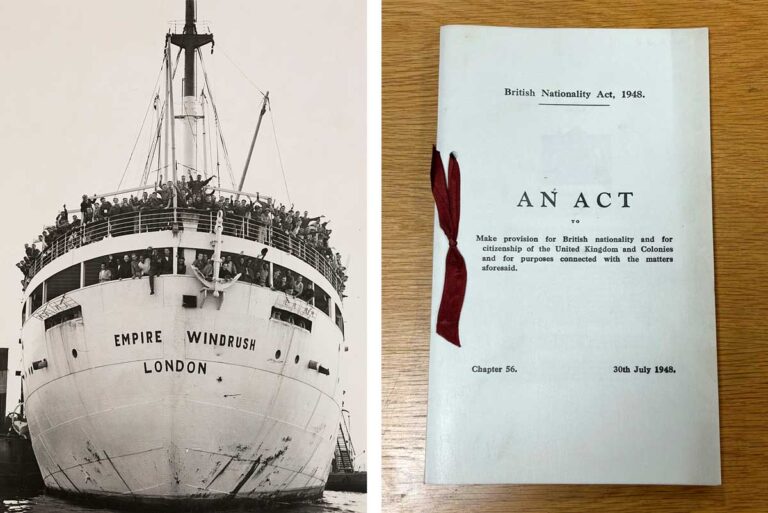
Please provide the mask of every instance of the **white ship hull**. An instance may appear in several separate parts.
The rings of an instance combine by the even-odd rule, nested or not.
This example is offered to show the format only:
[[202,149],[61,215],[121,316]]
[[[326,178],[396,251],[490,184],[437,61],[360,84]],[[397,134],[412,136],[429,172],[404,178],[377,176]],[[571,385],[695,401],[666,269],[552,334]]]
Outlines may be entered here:
[[[204,46],[213,45],[213,34],[196,28],[196,1],[186,0],[183,31],[171,29],[165,38],[165,93],[157,86],[154,103],[157,119],[140,186],[107,195],[118,200],[153,189],[147,179],[154,172],[158,181],[177,182],[188,173],[190,195],[178,184],[131,213],[91,206],[106,214],[57,235],[27,270],[22,333],[24,401],[32,444],[46,487],[56,492],[141,503],[194,501],[206,503],[244,499],[267,501],[309,498],[321,495],[329,473],[341,415],[340,365],[344,341],[340,267],[328,252],[324,222],[312,240],[286,233],[287,217],[258,193],[255,201],[277,219],[274,230],[256,209],[247,217],[240,206],[224,217],[222,205],[203,202],[191,192],[209,196],[208,181],[192,181],[192,176],[209,175],[207,151],[212,151],[211,140],[215,140],[218,170],[219,139],[232,172],[205,70],[195,72]],[[141,253],[151,245],[170,259],[153,259],[152,273],[161,267],[166,273],[156,279],[155,294],[150,296],[149,277],[96,283],[99,268],[107,256]],[[278,287],[294,290],[309,304],[263,286],[233,281],[229,266],[221,273],[223,252],[229,258],[255,259],[247,274],[257,281],[282,272]],[[190,267],[198,252],[207,252],[213,270],[194,273]],[[242,190],[251,156],[249,152],[235,199],[255,198]],[[176,76],[172,57],[177,47],[185,56]],[[269,103],[265,95],[250,152]],[[306,230],[318,219],[296,218]],[[187,272],[177,273],[181,257],[186,259]],[[217,188],[218,196],[234,191]],[[176,208],[188,204],[199,210]],[[217,129],[207,136],[205,126]]]
[[[330,468],[340,416],[340,362],[344,337],[329,315],[272,289],[238,282],[225,292],[221,306],[211,297],[199,308],[183,308],[182,295],[200,296],[200,283],[190,274],[157,277],[155,295],[149,296],[148,278],[113,281],[67,292],[65,299],[82,307],[82,317],[47,328],[40,318],[27,318],[22,331],[25,372],[25,403],[34,450],[47,488],[67,493],[142,502],[169,501],[208,501],[246,499],[264,501],[309,498],[321,495]],[[299,310],[313,319],[311,331],[269,317],[273,306]],[[78,260],[85,246],[48,265],[56,270]],[[286,255],[283,262],[320,281],[316,271]],[[137,234],[102,243],[131,247]],[[32,363],[45,360],[46,367],[35,370]],[[230,245],[255,244],[232,239]],[[186,239],[203,235],[185,234]],[[168,232],[154,237],[171,237]]]

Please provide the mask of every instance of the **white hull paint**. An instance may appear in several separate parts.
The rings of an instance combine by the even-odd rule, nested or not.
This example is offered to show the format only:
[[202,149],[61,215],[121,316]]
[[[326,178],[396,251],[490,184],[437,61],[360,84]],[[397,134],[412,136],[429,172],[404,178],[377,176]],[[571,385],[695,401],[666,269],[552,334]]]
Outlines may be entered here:
[[[248,499],[269,501],[320,496],[327,478],[339,423],[341,395],[339,375],[344,336],[330,317],[305,303],[289,304],[285,294],[247,283],[235,283],[225,294],[219,310],[217,301],[209,297],[201,308],[182,308],[182,295],[200,295],[200,283],[189,274],[157,277],[155,295],[149,296],[148,278],[114,281],[73,290],[65,296],[82,307],[83,318],[64,322],[47,330],[42,319],[28,318],[22,330],[25,371],[25,401],[33,447],[47,488],[67,493],[144,502]],[[146,240],[145,234],[112,239],[73,251],[59,260],[93,258],[80,252],[105,254],[136,247],[136,236]],[[269,317],[273,306],[302,308],[313,319],[312,332]],[[288,255],[272,250],[272,256],[313,279],[327,290],[331,287],[314,270]],[[167,232],[153,234],[155,248],[180,244]],[[53,262],[35,279],[39,281],[73,262]],[[258,254],[259,244],[230,238],[229,245],[248,244],[248,254]],[[329,370],[329,376],[308,367],[311,360]],[[45,359],[48,367],[32,371],[32,362]],[[206,344],[206,334],[217,334],[217,344]],[[187,238],[205,235],[191,233]]]

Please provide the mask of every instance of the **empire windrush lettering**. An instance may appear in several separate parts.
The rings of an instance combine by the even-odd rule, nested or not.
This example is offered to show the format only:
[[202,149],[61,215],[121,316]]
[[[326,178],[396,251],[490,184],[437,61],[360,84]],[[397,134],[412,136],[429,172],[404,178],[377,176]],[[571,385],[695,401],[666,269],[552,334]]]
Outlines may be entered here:
[[162,330],[156,330],[152,331],[148,330],[147,331],[135,332],[130,332],[114,334],[114,342],[116,347],[119,347],[129,345],[143,344],[162,343]]
[[207,332],[193,331],[187,331],[187,338],[189,343],[218,346],[218,347],[239,348],[246,350],[255,351],[256,340],[252,338]]

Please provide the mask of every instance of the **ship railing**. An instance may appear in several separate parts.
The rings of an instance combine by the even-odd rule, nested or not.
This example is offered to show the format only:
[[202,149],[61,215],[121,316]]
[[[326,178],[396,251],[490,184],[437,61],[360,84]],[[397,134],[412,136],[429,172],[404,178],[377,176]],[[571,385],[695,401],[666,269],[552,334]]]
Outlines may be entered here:
[[[143,209],[138,211],[113,215],[108,218],[83,224],[56,237],[42,253],[31,264],[28,274],[29,280],[48,264],[72,250],[107,238],[133,234],[160,231],[187,231],[209,233],[214,233],[217,212],[210,210],[180,209]],[[223,234],[258,242],[290,254],[305,262],[322,274],[341,295],[344,288],[344,278],[337,266],[330,249],[322,248],[292,233],[285,232],[259,220],[237,215],[228,215],[223,219]]]

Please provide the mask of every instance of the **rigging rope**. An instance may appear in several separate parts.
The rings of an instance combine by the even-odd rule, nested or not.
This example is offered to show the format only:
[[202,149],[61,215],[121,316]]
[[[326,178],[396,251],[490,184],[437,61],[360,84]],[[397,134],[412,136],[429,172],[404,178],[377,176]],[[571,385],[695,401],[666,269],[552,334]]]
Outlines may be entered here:
[[[158,110],[159,96],[159,89],[156,95],[153,107],[157,115],[156,123],[160,123],[160,116],[162,112],[162,103],[160,111]],[[154,152],[153,144],[160,144],[161,135],[158,130],[156,137],[150,138],[150,150],[153,154]],[[161,152],[157,152],[157,166],[159,169],[162,165],[161,160]]]
[[149,112],[154,103],[154,100],[157,93],[160,78],[165,65],[165,57],[164,57],[153,89],[151,98],[144,115],[139,132],[134,143],[124,170],[117,188],[119,191],[123,182],[133,157],[136,148],[140,139]]
[[203,88],[200,95],[200,102],[202,110],[202,116],[201,123],[202,127],[203,153],[203,170],[204,178],[208,178],[210,145],[208,139],[209,132],[207,128],[208,127],[207,106],[207,99],[205,95],[205,89]]
[[[270,113],[270,119],[272,126],[273,134],[284,184],[288,201],[292,204],[288,187],[287,180],[277,137],[276,132],[274,118],[271,107],[271,102],[268,101],[268,105]],[[219,44],[219,49],[230,62],[251,85],[264,97],[266,96],[265,92],[258,87],[255,83],[242,69],[228,54]]]
[[247,75],[230,57],[227,52],[222,49],[220,44],[218,48],[224,55],[235,67],[243,76],[263,97],[267,95],[247,76]]
[[207,152],[206,150],[207,160],[205,165],[206,167],[206,172],[212,175],[214,174],[214,164],[213,166],[214,158],[211,143],[211,138],[215,139],[218,144],[218,140],[215,136],[215,133],[211,131],[212,126],[208,115],[210,112],[210,106],[207,97],[205,97],[205,111],[203,120],[205,125]]
[[289,191],[285,172],[282,159],[275,128],[274,117],[271,106],[271,100],[268,104],[270,115],[270,119],[272,127],[275,144],[277,151],[279,162],[283,179],[287,197],[288,200],[291,205],[294,203],[291,200]]
[[199,57],[206,87],[216,122],[219,138],[221,142],[222,148],[228,168],[231,183],[233,188],[236,187],[234,175],[232,169],[231,161],[223,135],[215,101],[212,92],[206,69],[202,57],[202,53],[198,47],[197,52]]
[[[165,112],[166,106],[164,103],[161,108],[160,116],[158,120],[157,137],[155,137],[150,147],[150,151],[148,155],[144,170],[142,174],[141,185],[145,185],[148,178],[151,165],[156,149],[159,145],[160,139],[160,132],[162,124],[162,120]],[[158,163],[158,169],[160,169],[160,163]],[[160,154],[158,151],[158,158]]]
[[[154,140],[154,143],[151,147],[144,170],[142,174],[141,185],[145,185],[149,177],[151,166],[151,162],[160,142],[160,133],[168,104],[167,95],[165,95],[166,97],[161,109],[161,113],[158,119],[157,132],[157,136]],[[174,78],[179,62],[182,49],[179,49],[172,73],[172,79]],[[158,180],[161,167],[158,165],[156,181]],[[163,67],[161,67],[161,72],[166,63],[165,57],[163,60]],[[165,169],[166,165],[161,168]]]
[[[217,187],[221,188],[220,170],[220,166],[219,143],[219,139],[215,137],[216,141],[216,165]],[[219,126],[218,128],[218,122],[216,122],[217,133],[218,133]]]
[[211,144],[210,142],[212,133],[211,130],[210,118],[208,117],[209,109],[208,104],[207,97],[205,97],[205,103],[204,108],[205,108],[203,121],[206,133],[206,160],[205,164],[206,172],[206,179],[208,172],[213,173],[213,155],[211,149]]

